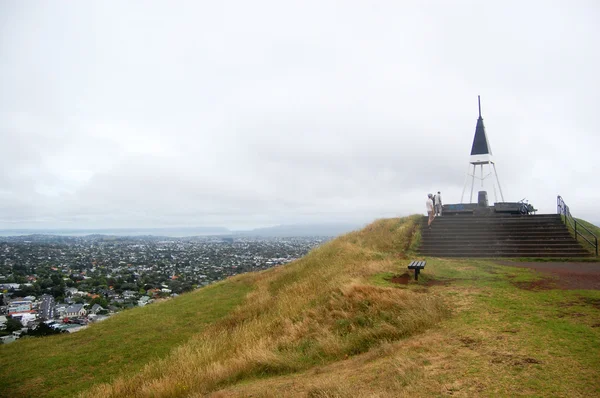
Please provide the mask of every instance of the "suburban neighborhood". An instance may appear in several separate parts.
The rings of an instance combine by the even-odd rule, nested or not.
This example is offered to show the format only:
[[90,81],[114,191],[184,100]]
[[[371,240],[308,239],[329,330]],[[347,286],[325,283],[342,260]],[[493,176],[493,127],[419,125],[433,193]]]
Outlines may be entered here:
[[157,237],[153,236],[125,237],[94,235],[79,237],[43,235],[0,237],[0,343],[10,343],[22,337],[76,332],[92,323],[101,321],[118,312],[173,297],[240,273],[262,270],[294,261],[329,239],[329,237],[307,237],[285,238],[201,236],[188,238]]

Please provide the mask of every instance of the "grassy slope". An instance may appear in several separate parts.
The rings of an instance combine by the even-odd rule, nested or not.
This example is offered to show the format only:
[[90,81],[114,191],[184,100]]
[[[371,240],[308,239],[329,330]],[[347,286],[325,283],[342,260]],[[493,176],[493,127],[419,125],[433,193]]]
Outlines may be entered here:
[[[535,395],[540,396],[599,396],[600,388],[600,291],[530,291],[519,288],[520,284],[541,277],[529,270],[496,265],[488,260],[451,260],[431,258],[418,283],[412,281],[407,285],[391,284],[389,277],[403,272],[420,235],[416,228],[417,217],[406,219],[379,220],[361,231],[345,235],[317,249],[298,262],[259,273],[245,274],[168,302],[125,313],[106,322],[126,322],[138,330],[134,333],[112,328],[111,335],[98,332],[100,325],[67,337],[70,344],[58,341],[20,342],[0,348],[0,386],[9,381],[11,389],[24,382],[20,396],[55,396],[80,390],[89,385],[111,380],[111,384],[96,385],[84,396],[111,397],[289,396],[335,397],[374,396],[428,396],[432,395],[487,396]],[[177,311],[196,312],[196,316],[189,316],[186,322],[173,322],[161,333],[156,330],[159,319]],[[66,382],[85,379],[73,387],[61,389],[57,380],[79,371]],[[138,352],[135,366],[126,367],[124,360],[115,367],[114,358],[128,357]],[[165,342],[148,344],[146,334],[165,337]],[[214,297],[224,292],[236,296],[225,304]],[[77,351],[74,338],[79,335],[89,348]],[[54,364],[37,373],[35,361]],[[77,356],[51,354],[61,350],[76,350]],[[149,317],[147,333],[139,324]],[[246,301],[231,311],[248,291]],[[209,321],[203,315],[209,311],[215,314]],[[49,354],[42,353],[41,347],[50,347]],[[117,345],[114,341],[125,341],[129,345]],[[445,282],[426,287],[427,282]],[[102,357],[102,374],[97,366]],[[27,376],[18,376],[21,369]]]
[[[577,223],[581,224],[587,228],[591,233],[591,234],[582,228],[578,228],[579,233],[584,235],[583,236],[591,242],[594,242],[594,235],[596,239],[600,239],[600,227],[583,220],[577,218]],[[587,249],[591,252],[595,254],[596,248],[580,237],[578,237],[578,241]],[[574,236],[574,231],[569,225],[569,229]]]
[[[600,291],[525,290],[521,286],[538,279],[540,275],[528,269],[500,266],[489,260],[454,260],[431,258],[418,284],[435,281],[444,283],[427,288],[408,285],[395,288],[423,290],[424,295],[438,294],[453,306],[453,316],[416,336],[383,343],[367,353],[291,375],[261,379],[224,388],[210,396],[217,397],[243,396],[266,397],[289,396],[334,397],[375,396],[380,397],[453,396],[548,396],[581,397],[600,396]],[[373,281],[386,284],[385,277],[377,276]]]
[[99,397],[136,397],[155,396],[172,397],[207,394],[237,383],[303,371],[365,352],[385,341],[394,341],[425,330],[446,317],[449,313],[441,298],[436,295],[423,295],[412,291],[374,285],[368,281],[375,274],[398,268],[402,262],[398,254],[406,251],[416,230],[417,217],[403,220],[381,220],[358,232],[348,234],[314,250],[302,259],[291,265],[245,276],[253,281],[254,290],[248,295],[247,302],[232,314],[178,348],[163,360],[152,362],[140,373],[132,378],[122,378],[109,385],[102,385],[87,395]]

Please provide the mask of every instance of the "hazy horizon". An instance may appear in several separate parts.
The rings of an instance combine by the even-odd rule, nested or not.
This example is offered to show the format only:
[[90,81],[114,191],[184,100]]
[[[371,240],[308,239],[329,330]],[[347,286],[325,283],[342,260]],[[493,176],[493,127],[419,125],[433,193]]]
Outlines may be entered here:
[[282,228],[286,228],[307,234],[307,229],[317,232],[320,230],[333,231],[349,231],[363,226],[362,224],[340,223],[321,223],[319,224],[297,224],[265,226],[248,229],[238,229],[215,226],[193,227],[188,226],[172,227],[140,228],[50,228],[8,229],[0,229],[0,236],[4,237],[15,236],[23,236],[39,234],[44,235],[71,236],[105,235],[116,236],[140,236],[145,235],[175,237],[212,236],[251,233],[256,233],[260,234],[266,231],[280,234],[283,232],[277,232]]

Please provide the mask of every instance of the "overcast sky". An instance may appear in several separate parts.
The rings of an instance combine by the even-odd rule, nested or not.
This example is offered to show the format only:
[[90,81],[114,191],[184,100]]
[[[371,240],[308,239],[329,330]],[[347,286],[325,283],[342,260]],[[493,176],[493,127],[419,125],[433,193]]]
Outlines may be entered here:
[[[543,213],[556,213],[556,195],[562,195],[575,216],[600,223],[598,164],[600,112],[600,4],[596,0],[552,1],[199,1],[49,1],[29,2],[0,0],[0,228],[89,228],[203,226],[247,228],[279,224],[325,222],[368,222],[376,218],[425,213],[426,193],[441,190],[445,204],[461,200],[477,118],[477,94],[482,96],[482,113],[505,201],[528,199]],[[490,178],[485,182],[491,202],[495,201]],[[469,202],[470,184],[464,198]]]

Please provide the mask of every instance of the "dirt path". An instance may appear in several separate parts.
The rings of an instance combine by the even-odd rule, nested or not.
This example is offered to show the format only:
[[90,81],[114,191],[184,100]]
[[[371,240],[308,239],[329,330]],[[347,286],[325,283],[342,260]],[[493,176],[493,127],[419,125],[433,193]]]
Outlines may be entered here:
[[499,264],[517,267],[531,268],[558,278],[555,282],[556,287],[563,289],[583,289],[600,290],[600,262],[522,262],[504,260],[496,262]]

